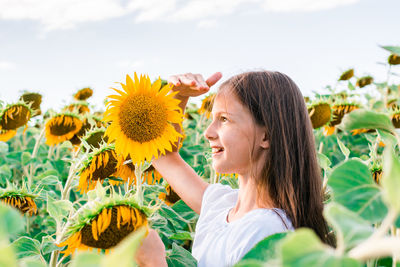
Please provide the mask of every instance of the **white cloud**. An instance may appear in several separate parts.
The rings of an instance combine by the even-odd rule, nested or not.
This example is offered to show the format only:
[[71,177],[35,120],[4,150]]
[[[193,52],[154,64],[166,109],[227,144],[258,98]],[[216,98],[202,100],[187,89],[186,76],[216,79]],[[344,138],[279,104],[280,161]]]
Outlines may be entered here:
[[315,11],[353,4],[361,0],[249,0],[0,0],[0,19],[7,20],[23,20],[25,19],[37,21],[42,24],[45,31],[72,28],[81,23],[88,22],[93,22],[111,19],[129,15],[134,17],[135,22],[160,21],[200,21],[198,25],[207,25],[206,20],[214,20],[220,16],[232,14],[238,11],[243,11],[243,5],[251,3],[253,7],[259,6],[266,11],[281,12]]
[[216,27],[217,23],[218,24],[217,20],[213,19],[209,19],[207,20],[203,20],[199,21],[197,25],[199,28],[203,28],[207,29]]
[[140,60],[121,60],[116,63],[116,65],[120,68],[124,69],[135,70],[141,68],[144,66],[144,61]]
[[16,69],[16,64],[11,62],[5,61],[0,61],[0,70],[12,70]]

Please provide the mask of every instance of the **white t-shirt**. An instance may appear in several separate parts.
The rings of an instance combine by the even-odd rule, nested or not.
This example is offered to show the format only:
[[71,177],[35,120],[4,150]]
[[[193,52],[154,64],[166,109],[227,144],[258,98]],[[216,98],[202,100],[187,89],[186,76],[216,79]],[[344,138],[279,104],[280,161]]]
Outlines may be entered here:
[[[229,185],[216,184],[212,184],[207,187],[203,196],[199,220],[197,222],[194,241],[192,249],[192,255],[197,259],[199,267],[220,267],[231,266],[238,262],[246,253],[260,241],[272,234],[289,230],[293,230],[293,226],[283,210],[279,209],[256,209],[249,212],[239,219],[228,223],[227,220],[228,211],[236,205],[239,189],[232,189]],[[281,215],[282,219],[275,213],[277,211]],[[288,229],[281,220],[285,220]]]

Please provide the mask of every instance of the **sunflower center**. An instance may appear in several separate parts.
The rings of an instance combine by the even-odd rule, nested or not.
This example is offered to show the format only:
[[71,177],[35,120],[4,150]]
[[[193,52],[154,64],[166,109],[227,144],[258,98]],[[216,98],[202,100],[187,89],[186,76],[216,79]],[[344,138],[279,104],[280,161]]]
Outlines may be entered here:
[[167,109],[158,101],[153,96],[141,94],[142,95],[133,95],[128,97],[122,104],[120,109],[119,118],[122,132],[130,139],[140,143],[148,142],[162,135],[163,132],[167,124]]
[[26,107],[18,105],[14,105],[16,106],[11,107],[5,112],[1,121],[1,127],[6,130],[13,130],[26,124],[30,118],[30,111]]
[[50,125],[50,133],[53,135],[58,136],[62,136],[76,129],[76,125],[74,121],[74,123],[67,123],[66,119],[68,118],[65,116],[63,116],[62,121],[58,122],[54,122],[53,125]]

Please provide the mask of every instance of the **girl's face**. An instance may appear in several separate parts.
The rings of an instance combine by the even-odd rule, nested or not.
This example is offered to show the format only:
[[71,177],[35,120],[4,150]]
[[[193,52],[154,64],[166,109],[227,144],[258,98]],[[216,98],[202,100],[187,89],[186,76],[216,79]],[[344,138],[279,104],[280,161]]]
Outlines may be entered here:
[[213,167],[217,173],[237,173],[241,175],[249,175],[251,168],[262,166],[265,161],[266,150],[269,144],[265,137],[265,128],[256,124],[250,112],[246,107],[242,105],[236,94],[228,90],[224,90],[220,93],[218,93],[215,99],[212,111],[212,121],[204,133],[205,137],[209,140],[212,151]]

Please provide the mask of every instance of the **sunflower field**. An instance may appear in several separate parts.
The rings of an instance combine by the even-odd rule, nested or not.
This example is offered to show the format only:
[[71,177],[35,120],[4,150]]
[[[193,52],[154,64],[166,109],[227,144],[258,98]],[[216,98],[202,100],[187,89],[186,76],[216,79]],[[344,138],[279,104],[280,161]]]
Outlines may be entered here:
[[[150,226],[158,232],[167,250],[167,262],[169,266],[196,266],[196,261],[190,253],[198,215],[184,203],[151,164],[152,159],[176,148],[185,161],[209,183],[222,183],[238,189],[237,175],[215,173],[211,166],[211,149],[202,134],[209,123],[214,94],[206,95],[200,107],[190,102],[183,115],[171,86],[161,79],[151,81],[147,75],[127,75],[126,82],[113,89],[101,109],[96,110],[89,101],[94,91],[90,88],[83,88],[73,95],[69,104],[57,110],[41,111],[42,94],[27,91],[12,103],[0,103],[0,266],[54,267],[63,266],[135,266],[134,253]],[[400,90],[400,85],[393,83],[393,76],[400,76],[400,47],[386,46],[388,52],[386,81],[377,81],[371,76],[358,77],[356,70],[350,69],[339,75],[336,84],[328,87],[329,94],[315,94],[305,98],[314,131],[322,177],[325,204],[324,215],[337,242],[336,247],[330,247],[322,243],[311,229],[301,228],[293,232],[273,234],[259,243],[235,266],[400,266]],[[182,135],[175,129],[176,124],[184,130]]]

